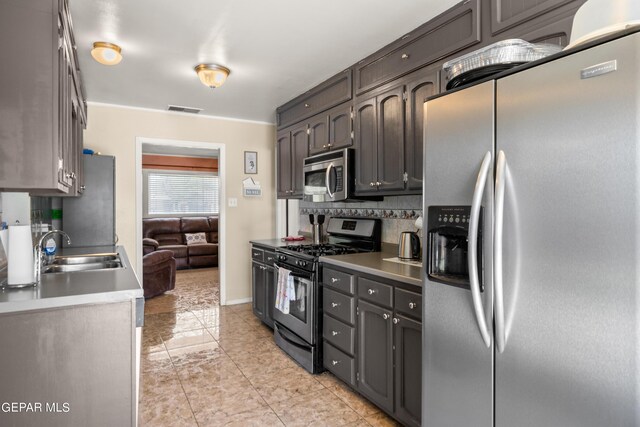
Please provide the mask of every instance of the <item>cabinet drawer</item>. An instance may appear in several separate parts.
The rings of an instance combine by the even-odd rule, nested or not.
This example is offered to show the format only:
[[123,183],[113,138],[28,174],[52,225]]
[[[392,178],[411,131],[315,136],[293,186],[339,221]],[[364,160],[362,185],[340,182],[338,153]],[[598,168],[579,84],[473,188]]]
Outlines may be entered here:
[[356,383],[356,377],[355,363],[354,359],[331,345],[325,341],[323,344],[323,361],[325,368],[342,380],[355,388]]
[[273,266],[274,263],[276,259],[275,252],[273,251],[268,250],[264,250],[263,255],[263,262],[269,266]]
[[397,312],[419,319],[422,319],[422,297],[420,294],[397,288],[395,290],[395,308]]
[[252,247],[251,252],[252,256],[252,260],[260,262],[263,262],[264,258],[264,250],[256,248],[257,247]]
[[334,319],[331,316],[323,315],[323,338],[336,347],[350,354],[354,354],[355,344],[355,328],[344,323]]
[[356,96],[360,94],[419,68],[437,61],[456,52],[480,42],[481,34],[479,23],[480,0],[471,0],[454,7],[397,41],[384,48],[379,52],[363,60],[355,66],[355,88]]
[[335,106],[352,98],[351,69],[348,69],[331,78],[325,82],[277,109],[278,128],[280,128],[296,123]]
[[323,267],[323,281],[324,285],[329,287],[334,288],[352,295],[355,293],[355,283],[354,276],[350,274],[337,271],[327,267]]
[[323,294],[323,310],[325,314],[329,314],[338,319],[353,324],[355,323],[355,299],[353,298],[328,289],[324,289]]
[[393,287],[385,284],[364,278],[359,278],[358,283],[358,296],[361,298],[385,307],[392,308]]

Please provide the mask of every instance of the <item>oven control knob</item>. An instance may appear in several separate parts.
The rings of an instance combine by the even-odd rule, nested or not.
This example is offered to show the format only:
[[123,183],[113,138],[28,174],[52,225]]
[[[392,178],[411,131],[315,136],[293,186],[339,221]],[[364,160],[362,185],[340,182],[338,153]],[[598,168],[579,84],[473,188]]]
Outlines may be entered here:
[[307,263],[306,261],[299,261],[299,266],[304,267],[306,267]]
[[278,258],[279,261],[285,261],[287,259],[286,256],[282,255],[279,255]]

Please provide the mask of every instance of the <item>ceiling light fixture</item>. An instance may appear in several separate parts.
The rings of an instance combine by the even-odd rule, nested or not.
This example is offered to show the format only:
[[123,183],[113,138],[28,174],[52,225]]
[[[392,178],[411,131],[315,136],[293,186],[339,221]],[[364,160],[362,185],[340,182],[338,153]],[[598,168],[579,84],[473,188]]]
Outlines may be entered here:
[[213,89],[219,87],[223,84],[230,73],[230,70],[227,68],[219,65],[213,64],[199,64],[194,68],[201,82],[205,85]]
[[91,52],[92,57],[98,62],[104,65],[116,65],[122,60],[121,49],[118,45],[112,43],[104,42],[94,42]]

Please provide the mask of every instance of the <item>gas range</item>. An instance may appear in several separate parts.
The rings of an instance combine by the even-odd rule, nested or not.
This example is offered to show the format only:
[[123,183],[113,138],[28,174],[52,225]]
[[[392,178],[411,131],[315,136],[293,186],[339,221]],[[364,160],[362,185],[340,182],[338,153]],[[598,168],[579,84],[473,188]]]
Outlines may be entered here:
[[274,311],[274,335],[276,344],[307,370],[312,373],[322,372],[322,355],[321,334],[322,330],[321,295],[319,279],[318,258],[324,256],[376,251],[380,249],[381,224],[379,219],[359,218],[330,218],[327,226],[328,242],[320,245],[298,244],[276,248],[276,282],[278,286],[276,293],[288,299],[288,308],[281,312],[277,307]]

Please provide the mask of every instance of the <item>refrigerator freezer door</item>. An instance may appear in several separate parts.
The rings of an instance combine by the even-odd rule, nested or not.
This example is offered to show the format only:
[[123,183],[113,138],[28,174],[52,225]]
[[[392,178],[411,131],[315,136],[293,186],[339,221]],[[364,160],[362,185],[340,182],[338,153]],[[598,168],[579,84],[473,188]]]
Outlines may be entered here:
[[[640,76],[640,35],[629,36],[505,78],[497,81],[497,151],[505,151],[506,181],[503,236],[504,302],[506,337],[504,352],[496,352],[495,375],[495,426],[640,426],[640,323],[640,275],[638,255],[640,251]],[[595,65],[606,73],[589,73]]]
[[[426,273],[423,294],[423,369],[422,422],[424,426],[466,426],[489,427],[493,425],[493,343],[488,348],[479,330],[471,290],[431,281]],[[492,81],[425,103],[425,168],[424,213],[429,212],[429,206],[470,206],[483,160],[487,153],[493,158],[494,136],[494,97],[495,83]],[[491,252],[493,189],[493,167],[489,167],[482,203],[482,262],[479,266],[485,290],[480,294],[486,325],[491,326],[492,301]],[[423,266],[428,266],[428,254],[425,250]],[[428,241],[429,230],[425,229],[424,242]]]

